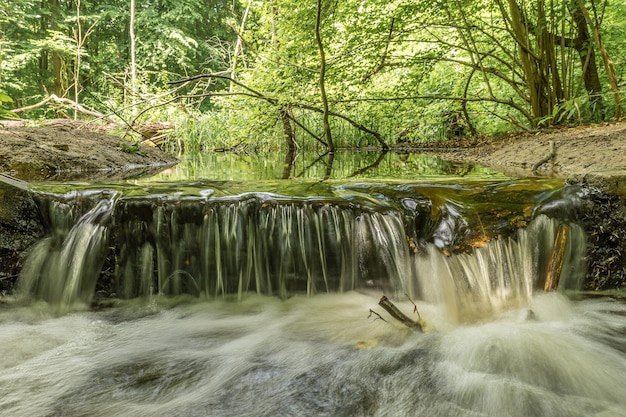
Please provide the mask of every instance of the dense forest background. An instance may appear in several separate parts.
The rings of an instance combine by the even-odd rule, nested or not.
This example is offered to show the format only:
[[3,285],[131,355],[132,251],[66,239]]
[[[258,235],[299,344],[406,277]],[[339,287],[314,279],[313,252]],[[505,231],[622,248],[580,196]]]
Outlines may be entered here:
[[621,100],[626,52],[626,2],[593,0],[488,0],[369,0],[317,1],[282,0],[9,0],[0,4],[0,117],[39,120],[48,118],[97,119],[128,125],[149,122],[174,122],[175,129],[168,137],[186,141],[186,147],[230,147],[244,143],[265,148],[319,146],[332,151],[336,146],[387,146],[391,144],[446,140],[458,136],[492,135],[515,130],[531,130],[546,126],[619,120],[622,116]]

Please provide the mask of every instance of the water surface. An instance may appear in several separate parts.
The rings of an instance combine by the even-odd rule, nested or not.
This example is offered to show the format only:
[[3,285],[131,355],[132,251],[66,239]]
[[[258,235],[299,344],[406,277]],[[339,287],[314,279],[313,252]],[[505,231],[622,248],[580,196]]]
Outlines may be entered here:
[[[135,301],[100,311],[83,311],[55,318],[43,305],[3,310],[0,314],[0,408],[6,416],[334,416],[582,416],[623,416],[626,412],[626,331],[626,307],[623,302],[606,299],[573,302],[558,294],[538,295],[527,305],[466,326],[453,324],[439,305],[420,303],[420,314],[434,330],[429,333],[415,333],[391,321],[377,305],[378,295],[353,292],[343,294],[297,297],[284,301],[267,297],[250,297],[243,301],[192,302],[181,299],[156,299],[146,302]],[[378,310],[389,322],[367,316],[369,309]],[[409,302],[397,302],[408,315],[413,309]]]
[[[301,156],[286,168],[280,157],[210,154],[189,159],[155,177],[108,183],[33,184],[35,190],[43,194],[52,231],[33,251],[28,264],[33,273],[21,280],[26,293],[0,303],[0,414],[10,416],[481,416],[626,416],[626,306],[623,293],[585,299],[577,290],[585,270],[585,236],[573,217],[579,192],[557,180],[511,178],[490,170],[448,163],[427,156],[365,153],[357,157]],[[541,292],[557,229],[564,223],[570,231],[558,293]],[[406,314],[417,317],[407,295],[413,298],[430,331],[419,334],[394,321],[377,304],[383,289]],[[118,291],[91,304],[103,258],[114,258]],[[454,253],[460,235],[469,242],[464,251]]]

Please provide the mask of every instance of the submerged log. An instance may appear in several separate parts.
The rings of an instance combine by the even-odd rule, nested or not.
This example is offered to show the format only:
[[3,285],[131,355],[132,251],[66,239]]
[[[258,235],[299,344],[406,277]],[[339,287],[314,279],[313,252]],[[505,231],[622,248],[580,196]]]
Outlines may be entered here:
[[425,323],[421,318],[417,321],[412,320],[398,309],[387,297],[383,295],[380,300],[378,304],[389,313],[392,317],[411,329],[423,332]]
[[555,290],[558,286],[558,284],[564,263],[567,243],[569,231],[569,227],[562,223],[557,229],[554,246],[552,252],[549,263],[548,270],[544,286],[544,291],[549,292]]

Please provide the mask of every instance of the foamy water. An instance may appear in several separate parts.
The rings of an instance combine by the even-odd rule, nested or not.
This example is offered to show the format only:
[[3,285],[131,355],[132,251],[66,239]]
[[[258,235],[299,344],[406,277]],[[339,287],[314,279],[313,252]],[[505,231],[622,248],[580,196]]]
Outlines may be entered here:
[[[41,304],[22,307],[5,304],[0,314],[0,416],[584,416],[626,416],[626,304],[608,299],[571,301],[558,294],[534,295],[527,306],[506,311],[475,323],[460,325],[436,304],[419,303],[421,315],[434,330],[429,333],[414,333],[391,320],[377,304],[380,294],[351,293],[296,297],[283,301],[273,297],[249,296],[242,301],[201,301],[186,299],[133,300],[113,308],[72,313],[57,317]],[[370,308],[380,313],[388,322],[368,316]],[[400,300],[397,305],[410,314],[411,303]]]

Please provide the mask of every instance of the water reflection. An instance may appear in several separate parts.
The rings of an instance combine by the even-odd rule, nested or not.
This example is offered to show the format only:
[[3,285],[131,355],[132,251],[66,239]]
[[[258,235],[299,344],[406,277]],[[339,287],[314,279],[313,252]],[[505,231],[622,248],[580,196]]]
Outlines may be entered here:
[[152,180],[176,181],[194,179],[227,180],[264,180],[293,179],[390,178],[412,180],[421,177],[505,177],[495,170],[466,164],[450,162],[429,154],[356,151],[344,151],[333,154],[321,154],[302,152],[293,155],[292,160],[279,153],[257,154],[239,154],[219,152],[204,153],[186,156],[181,163],[153,177]]

